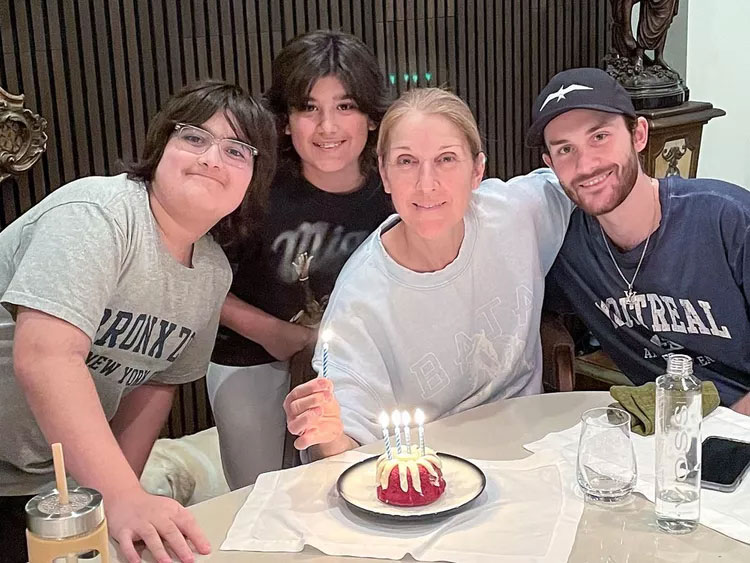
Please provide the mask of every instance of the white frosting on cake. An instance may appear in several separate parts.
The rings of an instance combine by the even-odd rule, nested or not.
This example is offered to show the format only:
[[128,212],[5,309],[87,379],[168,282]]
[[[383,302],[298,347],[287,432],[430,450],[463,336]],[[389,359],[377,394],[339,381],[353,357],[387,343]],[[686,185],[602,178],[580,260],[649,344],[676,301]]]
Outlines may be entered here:
[[392,449],[393,459],[389,460],[385,454],[380,456],[376,465],[376,481],[383,490],[387,489],[390,475],[394,467],[398,466],[401,490],[405,493],[408,489],[407,470],[410,474],[413,487],[417,492],[422,493],[419,471],[419,466],[423,466],[431,476],[437,479],[438,475],[436,468],[441,469],[441,463],[435,452],[425,447],[425,455],[421,455],[418,445],[412,444],[409,452],[404,445],[401,454],[397,454],[396,449]]

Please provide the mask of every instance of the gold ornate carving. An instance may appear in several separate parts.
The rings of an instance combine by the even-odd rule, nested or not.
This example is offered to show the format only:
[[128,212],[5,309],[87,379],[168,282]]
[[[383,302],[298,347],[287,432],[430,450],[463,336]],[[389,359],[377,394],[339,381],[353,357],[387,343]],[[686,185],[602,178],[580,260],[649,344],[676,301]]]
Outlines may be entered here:
[[668,164],[665,176],[667,177],[672,176],[680,176],[680,171],[678,166],[679,162],[687,152],[688,149],[686,145],[679,147],[673,146],[668,149],[666,147],[662,153],[662,157]]
[[678,175],[684,178],[690,178],[690,169],[691,163],[694,157],[695,149],[688,138],[683,136],[679,138],[666,141],[654,158],[652,175],[659,178]]
[[45,119],[23,107],[24,95],[12,95],[0,87],[0,183],[11,175],[18,174],[30,168],[40,157],[46,148],[47,138],[45,131],[47,123]]

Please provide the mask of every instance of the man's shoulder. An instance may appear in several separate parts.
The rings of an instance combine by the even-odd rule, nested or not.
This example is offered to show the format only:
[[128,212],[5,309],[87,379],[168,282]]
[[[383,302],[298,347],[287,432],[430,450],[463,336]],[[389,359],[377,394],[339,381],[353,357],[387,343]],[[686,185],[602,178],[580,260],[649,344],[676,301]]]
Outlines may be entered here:
[[691,178],[687,179],[676,176],[663,179],[666,184],[669,198],[678,198],[684,200],[692,205],[705,204],[731,204],[750,209],[750,191],[738,185],[718,179],[708,178]]
[[664,180],[667,187],[667,203],[670,223],[676,217],[690,217],[689,223],[695,227],[695,221],[707,221],[712,224],[732,225],[736,226],[743,225],[750,226],[750,191],[739,186],[722,180],[703,178],[684,179],[677,177],[671,177]]

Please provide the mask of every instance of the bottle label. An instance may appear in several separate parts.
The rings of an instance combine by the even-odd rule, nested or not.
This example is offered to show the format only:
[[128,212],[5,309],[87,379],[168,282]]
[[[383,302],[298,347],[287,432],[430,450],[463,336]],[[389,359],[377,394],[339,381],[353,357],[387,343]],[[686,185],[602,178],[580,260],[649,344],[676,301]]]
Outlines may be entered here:
[[691,440],[688,432],[689,426],[689,412],[687,406],[683,404],[677,407],[674,412],[673,419],[674,426],[678,429],[674,435],[674,446],[677,454],[675,462],[675,476],[678,481],[683,482],[686,480],[690,472],[687,456],[690,446]]
[[682,482],[686,479],[689,472],[686,453],[689,447],[690,440],[685,429],[685,425],[687,421],[687,409],[684,405],[677,408],[674,417],[675,423],[680,430],[675,434],[675,448],[678,454],[675,464],[675,475],[678,481]]

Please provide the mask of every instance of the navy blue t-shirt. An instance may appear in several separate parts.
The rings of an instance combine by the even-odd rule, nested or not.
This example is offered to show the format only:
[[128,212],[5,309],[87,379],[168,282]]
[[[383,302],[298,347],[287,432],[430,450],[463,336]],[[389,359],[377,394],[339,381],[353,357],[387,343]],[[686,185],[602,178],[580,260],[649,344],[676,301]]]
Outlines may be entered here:
[[[748,309],[750,290],[750,245],[747,240],[750,224],[750,192],[729,183],[707,179],[684,179],[674,176],[659,181],[659,192],[662,214],[660,225],[652,236],[633,286],[637,299],[634,308],[625,305],[625,283],[618,273],[607,250],[598,221],[578,209],[574,210],[564,244],[547,280],[569,300],[570,304],[601,343],[603,349],[626,375],[637,385],[653,380],[665,372],[667,355],[671,353],[688,354],[694,358],[695,373],[700,379],[713,381],[717,387],[723,404],[729,406],[750,392],[750,315]],[[622,253],[608,240],[615,259],[626,278],[631,281],[646,241],[631,250]]]

